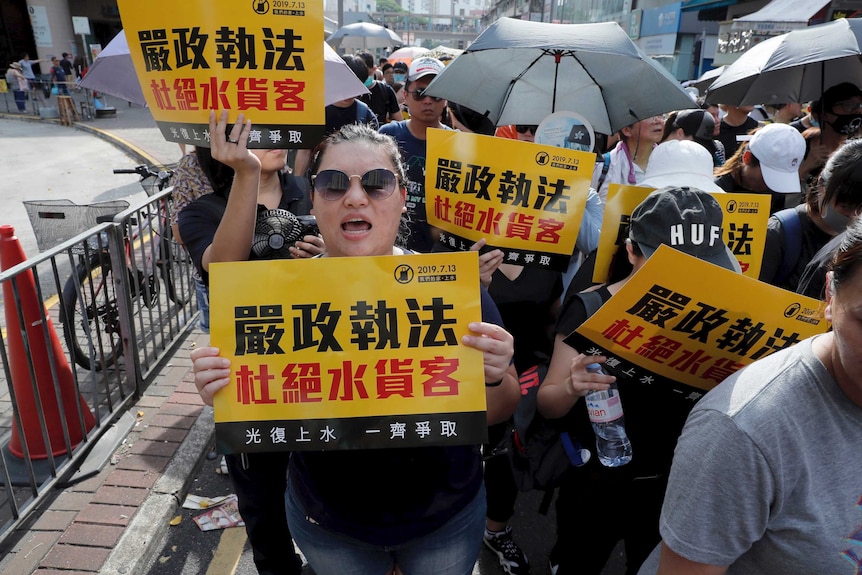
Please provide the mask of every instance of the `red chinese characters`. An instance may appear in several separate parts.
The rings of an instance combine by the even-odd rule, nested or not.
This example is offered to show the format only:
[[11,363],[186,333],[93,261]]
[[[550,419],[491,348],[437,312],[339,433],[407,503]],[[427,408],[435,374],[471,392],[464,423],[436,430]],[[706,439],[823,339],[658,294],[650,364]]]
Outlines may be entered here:
[[458,396],[461,382],[458,376],[459,359],[436,356],[430,359],[417,360],[392,358],[377,360],[373,366],[346,360],[337,368],[327,369],[325,375],[319,362],[288,363],[281,372],[282,381],[278,390],[278,384],[268,365],[260,365],[256,371],[248,365],[242,365],[233,373],[237,385],[236,402],[244,405],[320,403],[324,401],[343,402],[372,399],[384,400],[395,397],[407,398],[424,397]]

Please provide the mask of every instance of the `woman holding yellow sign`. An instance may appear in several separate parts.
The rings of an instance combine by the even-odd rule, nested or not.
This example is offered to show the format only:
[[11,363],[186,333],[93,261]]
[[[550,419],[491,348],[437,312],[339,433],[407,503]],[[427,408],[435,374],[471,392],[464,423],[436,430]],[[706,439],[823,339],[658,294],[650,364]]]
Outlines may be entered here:
[[[402,573],[406,575],[466,575],[471,573],[479,552],[486,522],[480,445],[318,452],[295,452],[291,455],[287,494],[273,505],[286,504],[291,534],[316,573],[322,575]],[[349,125],[332,135],[314,152],[312,164],[313,210],[326,244],[326,257],[381,256],[411,253],[395,244],[406,199],[405,175],[397,144],[390,138],[363,126]],[[469,324],[473,334],[464,336],[460,343],[483,351],[488,424],[502,421],[512,413],[520,394],[512,361],[513,339],[502,327],[496,308],[485,290],[481,291],[484,321]],[[226,113],[217,122],[211,118],[214,155],[237,170],[232,196],[240,186],[248,194],[256,185],[256,166],[245,146],[251,125],[240,117],[226,138]],[[206,402],[212,405],[213,395],[230,382],[230,362],[211,347],[193,351],[196,387]]]

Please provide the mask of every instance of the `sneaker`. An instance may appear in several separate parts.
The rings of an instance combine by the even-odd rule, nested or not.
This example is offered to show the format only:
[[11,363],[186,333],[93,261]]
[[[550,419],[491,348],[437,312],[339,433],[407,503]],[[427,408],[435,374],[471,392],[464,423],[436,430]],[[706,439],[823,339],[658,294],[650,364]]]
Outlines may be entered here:
[[485,529],[484,542],[485,546],[497,555],[501,568],[509,575],[526,575],[530,572],[528,560],[525,554],[513,540],[512,535],[511,527],[508,525],[504,531],[493,533]]

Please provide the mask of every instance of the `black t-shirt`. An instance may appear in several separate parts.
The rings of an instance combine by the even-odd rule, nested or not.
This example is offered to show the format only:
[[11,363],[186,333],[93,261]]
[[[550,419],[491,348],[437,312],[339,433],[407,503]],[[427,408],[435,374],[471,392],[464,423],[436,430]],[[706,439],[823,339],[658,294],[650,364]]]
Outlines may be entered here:
[[[196,268],[205,284],[208,285],[208,273],[202,269],[202,259],[205,249],[211,245],[226,208],[228,199],[214,193],[210,193],[200,197],[183,208],[179,215],[178,222],[180,234]],[[282,188],[282,195],[278,208],[290,211],[296,215],[305,215],[309,213],[310,206],[307,195],[294,176],[283,174],[281,178]],[[267,210],[266,206],[258,204],[258,213]],[[258,259],[252,251],[248,260]]]
[[519,373],[549,358],[553,350],[552,325],[554,308],[562,292],[562,278],[560,272],[530,267],[524,267],[515,279],[511,280],[500,270],[495,271],[488,291],[496,304],[507,330],[513,335],[515,348],[514,363]]
[[[325,528],[374,545],[397,545],[432,533],[461,511],[478,494],[483,476],[480,445],[451,447],[402,448],[321,452],[295,451],[290,459],[289,480],[308,516]],[[502,325],[502,320],[494,303],[486,290],[481,289],[482,321]]]
[[798,260],[784,279],[778,282],[776,277],[782,266],[786,245],[785,230],[778,218],[773,214],[769,219],[762,265],[759,280],[794,292],[807,265],[812,258],[832,237],[817,226],[810,217],[804,204],[795,208],[800,222],[800,233],[801,247]]
[[375,80],[373,85],[369,89],[370,94],[364,94],[359,98],[368,105],[378,118],[379,125],[385,125],[389,120],[390,116],[400,111],[400,109],[395,92],[388,84]]
[[330,134],[335,132],[342,127],[349,124],[358,123],[366,124],[376,131],[379,127],[378,122],[376,117],[370,109],[363,103],[355,99],[350,106],[343,108],[333,105],[329,105],[325,107],[325,119],[326,133]]
[[825,285],[827,268],[839,246],[847,232],[843,232],[829,240],[811,259],[806,265],[796,288],[796,292],[816,299],[825,300]]
[[746,120],[739,126],[731,126],[723,120],[720,123],[719,135],[716,137],[724,146],[727,158],[730,158],[737,150],[741,143],[736,140],[737,136],[747,135],[752,130],[758,127],[758,121],[746,116]]

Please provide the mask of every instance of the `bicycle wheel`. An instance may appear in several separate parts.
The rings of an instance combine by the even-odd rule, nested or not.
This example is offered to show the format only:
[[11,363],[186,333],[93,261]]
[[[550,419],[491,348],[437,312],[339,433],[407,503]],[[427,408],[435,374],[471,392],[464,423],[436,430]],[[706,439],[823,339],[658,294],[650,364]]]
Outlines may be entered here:
[[63,290],[61,317],[66,342],[75,362],[85,369],[104,369],[113,365],[122,352],[122,344],[116,288],[109,260],[100,258],[97,254],[89,263],[79,265],[75,272],[81,287],[80,298],[76,289],[75,277],[69,277]]
[[191,259],[184,247],[174,240],[170,226],[166,226],[167,233],[162,236],[161,247],[161,273],[167,288],[168,297],[178,305],[183,306],[190,301],[193,289],[188,271],[191,265]]

